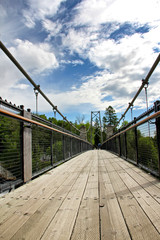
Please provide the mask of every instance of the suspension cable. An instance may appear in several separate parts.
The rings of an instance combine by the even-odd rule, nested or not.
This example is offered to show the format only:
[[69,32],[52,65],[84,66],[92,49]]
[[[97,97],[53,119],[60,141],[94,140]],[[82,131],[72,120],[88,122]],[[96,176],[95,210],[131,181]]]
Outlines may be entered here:
[[44,93],[40,88],[40,86],[36,84],[28,74],[18,62],[9,51],[1,41],[0,42],[0,47],[2,50],[8,57],[16,66],[20,71],[29,81],[34,87],[34,89],[38,91],[48,103],[52,106],[54,112],[55,111],[59,113],[59,114],[63,119],[64,120],[75,129],[79,132],[83,133],[81,132],[83,131],[81,131],[77,128],[69,121],[67,119],[58,109],[57,106],[54,105],[50,100]]
[[142,83],[139,89],[132,100],[130,104],[129,102],[129,105],[126,110],[122,115],[122,116],[114,127],[118,126],[118,125],[123,118],[131,107],[132,106],[133,106],[134,101],[135,101],[142,90],[147,83],[148,86],[149,82],[149,79],[157,66],[160,60],[160,53],[157,58],[151,68],[145,79],[142,79]]

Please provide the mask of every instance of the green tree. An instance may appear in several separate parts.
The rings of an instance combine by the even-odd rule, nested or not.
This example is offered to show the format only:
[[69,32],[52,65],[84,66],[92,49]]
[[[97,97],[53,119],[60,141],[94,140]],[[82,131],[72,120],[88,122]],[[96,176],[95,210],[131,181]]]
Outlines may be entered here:
[[[118,120],[116,113],[113,107],[112,106],[108,106],[110,107],[106,108],[102,121],[103,121],[103,125],[104,133],[107,126],[108,125],[109,125],[113,126],[117,124]],[[115,128],[114,127],[113,132],[116,132],[117,130],[117,128]],[[103,139],[105,139],[105,132],[104,135],[103,133],[104,137]]]
[[121,126],[122,128],[128,125],[128,121],[124,120],[126,121],[123,121]]
[[115,125],[118,121],[118,119],[115,111],[113,107],[112,106],[108,106],[110,107],[106,108],[103,119],[103,124],[106,125]]

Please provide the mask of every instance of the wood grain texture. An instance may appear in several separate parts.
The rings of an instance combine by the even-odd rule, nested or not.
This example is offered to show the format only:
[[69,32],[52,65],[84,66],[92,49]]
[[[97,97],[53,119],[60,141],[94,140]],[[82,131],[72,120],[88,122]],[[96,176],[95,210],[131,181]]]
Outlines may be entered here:
[[133,165],[114,155],[106,151],[100,150],[92,150],[84,153],[76,157],[30,182],[24,185],[10,193],[0,198],[0,239],[25,240],[51,239],[58,240],[125,240],[160,239],[160,184],[159,180],[139,169]]

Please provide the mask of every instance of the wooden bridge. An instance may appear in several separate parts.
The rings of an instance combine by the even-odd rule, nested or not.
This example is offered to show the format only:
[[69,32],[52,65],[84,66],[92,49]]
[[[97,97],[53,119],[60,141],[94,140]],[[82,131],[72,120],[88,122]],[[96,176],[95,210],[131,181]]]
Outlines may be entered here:
[[14,240],[23,239],[34,240],[41,239],[82,240],[86,239],[90,240],[135,239],[153,240],[160,239],[160,184],[159,180],[146,173],[135,166],[120,158],[104,150],[92,150],[84,153],[59,166],[0,198],[0,239],[10,239]]

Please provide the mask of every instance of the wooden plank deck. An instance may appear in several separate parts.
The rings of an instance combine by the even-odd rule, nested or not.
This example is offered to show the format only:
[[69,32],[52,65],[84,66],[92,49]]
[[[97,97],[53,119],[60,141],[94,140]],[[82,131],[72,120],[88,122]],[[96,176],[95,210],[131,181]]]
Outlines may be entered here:
[[142,240],[160,239],[160,181],[129,163],[106,151],[100,150],[92,150],[84,153],[76,157],[8,194],[0,198],[0,239],[9,239],[16,240],[21,239],[35,240],[39,239],[68,240],[110,240],[115,239],[119,240],[123,239]]

